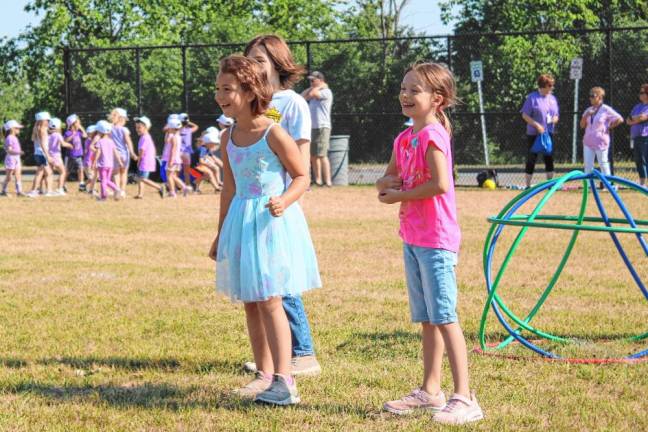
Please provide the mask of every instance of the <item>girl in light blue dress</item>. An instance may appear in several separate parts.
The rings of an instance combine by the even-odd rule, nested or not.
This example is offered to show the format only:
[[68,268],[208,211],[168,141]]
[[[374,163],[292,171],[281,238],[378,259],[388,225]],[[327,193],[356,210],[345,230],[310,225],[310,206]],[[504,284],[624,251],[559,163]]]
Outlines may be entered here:
[[[222,60],[217,81],[216,100],[226,116],[234,118],[237,122],[222,135],[222,142],[227,143],[222,150],[224,186],[221,195],[219,230],[210,250],[210,257],[216,260],[216,290],[227,295],[233,300],[244,302],[249,335],[258,372],[254,380],[237,391],[240,396],[278,405],[296,404],[300,401],[294,378],[290,375],[291,335],[282,303],[283,296],[300,294],[307,290],[321,286],[316,258],[305,217],[297,201],[307,189],[309,181],[306,169],[295,141],[278,125],[263,115],[271,100],[272,91],[265,74],[257,61],[240,56],[231,56]],[[285,181],[286,173],[293,179],[288,187]]]

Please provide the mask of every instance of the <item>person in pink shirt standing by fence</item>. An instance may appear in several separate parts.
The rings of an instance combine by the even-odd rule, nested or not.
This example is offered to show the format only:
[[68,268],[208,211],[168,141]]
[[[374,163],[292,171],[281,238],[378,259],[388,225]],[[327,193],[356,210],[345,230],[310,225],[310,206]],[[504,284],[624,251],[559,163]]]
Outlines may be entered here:
[[94,164],[98,172],[101,188],[100,200],[105,201],[107,197],[108,188],[112,189],[116,200],[121,199],[121,192],[117,185],[111,179],[112,173],[116,160],[121,168],[125,167],[116,146],[110,135],[112,131],[112,126],[109,122],[101,120],[97,125],[97,133],[100,139],[95,143],[96,151]]
[[595,157],[598,161],[601,172],[606,175],[611,174],[608,156],[610,141],[610,131],[624,122],[623,117],[609,106],[603,103],[605,92],[603,88],[599,87],[594,87],[590,90],[589,99],[592,105],[584,112],[580,122],[580,127],[585,129],[583,140],[584,147],[583,148],[584,167],[585,173],[593,172]]
[[[450,140],[451,126],[445,110],[456,102],[456,86],[452,74],[445,66],[432,63],[420,63],[410,67],[406,72],[401,84],[400,99],[403,114],[413,120],[413,126],[398,135],[394,143],[392,156],[384,176],[376,182],[380,202],[387,204],[400,203],[400,235],[404,243],[403,248],[411,318],[413,322],[422,324],[424,373],[422,385],[403,398],[385,403],[385,410],[398,415],[408,414],[418,410],[434,411],[433,421],[449,424],[462,424],[483,419],[483,413],[474,395],[470,392],[466,343],[456,314],[457,292],[455,269],[461,236],[457,219]],[[441,372],[444,348],[447,352],[454,383],[454,393],[447,402],[441,387]]]

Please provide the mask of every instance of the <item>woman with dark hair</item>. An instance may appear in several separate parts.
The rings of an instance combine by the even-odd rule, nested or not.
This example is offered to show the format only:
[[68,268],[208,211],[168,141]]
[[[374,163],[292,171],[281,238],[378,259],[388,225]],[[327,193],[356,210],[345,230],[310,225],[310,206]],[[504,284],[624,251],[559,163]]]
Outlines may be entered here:
[[[272,99],[265,115],[278,123],[294,140],[298,145],[307,173],[310,173],[310,156],[311,122],[310,111],[306,100],[292,89],[295,83],[303,77],[305,69],[294,61],[293,55],[285,41],[277,35],[262,35],[256,37],[249,42],[245,48],[244,55],[255,60],[260,63],[266,73],[272,89]],[[315,356],[310,326],[301,297],[297,295],[283,296],[283,306],[289,322],[292,338],[292,375],[315,375],[321,373],[321,368]],[[256,367],[254,363],[249,362],[244,365],[247,370],[256,372]],[[285,181],[291,182],[288,176]]]
[[[526,132],[527,138],[527,157],[525,171],[526,188],[530,187],[536,161],[538,154],[530,151],[538,135],[548,132],[552,139],[555,125],[559,119],[559,109],[557,100],[552,93],[555,82],[554,78],[548,74],[541,74],[537,81],[538,89],[528,95],[521,110],[522,117],[527,124]],[[544,160],[547,180],[553,178],[554,172],[553,150],[551,154],[544,154]]]
[[634,144],[634,151],[635,161],[640,180],[640,185],[646,185],[646,179],[648,176],[648,84],[643,84],[640,89],[639,95],[640,103],[634,106],[629,117],[625,122],[631,126],[631,138]]

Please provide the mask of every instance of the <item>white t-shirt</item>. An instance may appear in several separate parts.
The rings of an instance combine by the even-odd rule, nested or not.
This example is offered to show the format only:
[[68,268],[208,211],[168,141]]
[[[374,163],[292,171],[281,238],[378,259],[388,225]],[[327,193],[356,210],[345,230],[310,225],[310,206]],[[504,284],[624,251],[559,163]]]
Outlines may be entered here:
[[308,104],[304,98],[291,89],[274,92],[269,108],[264,114],[279,124],[296,141],[302,139],[310,141],[311,137],[311,121],[310,112]]
[[323,88],[319,90],[320,96],[319,98],[313,98],[308,101],[311,117],[312,126],[314,129],[325,128],[331,128],[331,111],[333,98],[333,94],[329,88]]

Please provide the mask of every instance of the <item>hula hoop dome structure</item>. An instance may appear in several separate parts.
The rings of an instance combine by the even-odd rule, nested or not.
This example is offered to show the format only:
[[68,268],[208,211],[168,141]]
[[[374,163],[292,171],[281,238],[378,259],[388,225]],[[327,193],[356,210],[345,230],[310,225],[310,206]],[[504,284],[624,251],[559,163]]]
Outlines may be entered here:
[[[531,333],[533,337],[558,342],[570,342],[568,338],[553,335],[532,326],[531,321],[539,311],[557,282],[581,231],[595,231],[608,233],[638,288],[648,302],[648,290],[624,250],[617,235],[621,233],[634,235],[648,258],[648,246],[642,235],[648,233],[648,220],[635,219],[627,208],[611,182],[625,186],[648,197],[648,189],[626,179],[613,176],[606,176],[597,171],[587,174],[580,171],[572,171],[564,176],[547,181],[523,192],[510,201],[497,216],[488,218],[491,226],[486,238],[483,254],[483,267],[488,295],[481,319],[479,336],[481,352],[500,350],[515,341],[545,358],[553,360],[563,360],[581,363],[634,362],[648,359],[648,349],[644,349],[619,359],[565,359],[552,352],[542,349],[537,343],[522,335],[523,332]],[[525,318],[518,317],[506,305],[497,291],[501,280],[511,259],[527,231],[531,228],[570,230],[572,234],[565,252],[548,284],[535,305]],[[582,182],[582,198],[578,215],[574,216],[556,215],[542,215],[541,211],[550,198],[568,182]],[[508,226],[522,227],[505,255],[500,267],[495,273],[492,268],[493,255],[502,231]],[[487,317],[491,308],[509,336],[498,344],[487,346],[485,335]],[[610,218],[594,182],[601,182],[621,211],[624,218]],[[530,214],[515,214],[530,199],[544,192],[545,193]],[[595,201],[600,217],[585,216],[590,190]],[[648,338],[648,332],[628,338],[635,342]]]

